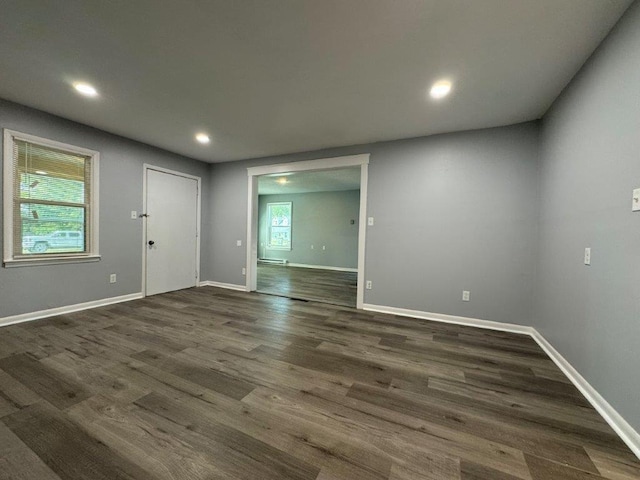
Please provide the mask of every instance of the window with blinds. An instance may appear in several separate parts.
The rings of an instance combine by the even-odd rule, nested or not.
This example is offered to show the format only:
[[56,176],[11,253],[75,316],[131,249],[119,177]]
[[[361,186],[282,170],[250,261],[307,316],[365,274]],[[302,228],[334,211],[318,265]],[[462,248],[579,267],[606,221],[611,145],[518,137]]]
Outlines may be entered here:
[[97,255],[97,184],[96,177],[99,153],[49,140],[5,130],[4,180],[5,246],[5,263],[50,259],[64,260]]

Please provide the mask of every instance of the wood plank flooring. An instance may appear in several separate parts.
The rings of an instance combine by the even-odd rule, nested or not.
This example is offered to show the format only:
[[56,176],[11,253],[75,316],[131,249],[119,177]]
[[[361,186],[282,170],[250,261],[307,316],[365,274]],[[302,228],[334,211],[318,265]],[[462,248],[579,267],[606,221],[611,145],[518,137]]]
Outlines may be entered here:
[[0,479],[41,480],[197,479],[394,480],[505,480],[600,479],[621,480],[640,479],[640,463],[574,387],[528,336],[357,311],[351,308],[203,287],[2,328],[0,332]]
[[356,307],[357,279],[357,273],[319,269],[286,266],[282,265],[259,264],[257,271],[257,288],[258,292],[287,297],[352,307]]

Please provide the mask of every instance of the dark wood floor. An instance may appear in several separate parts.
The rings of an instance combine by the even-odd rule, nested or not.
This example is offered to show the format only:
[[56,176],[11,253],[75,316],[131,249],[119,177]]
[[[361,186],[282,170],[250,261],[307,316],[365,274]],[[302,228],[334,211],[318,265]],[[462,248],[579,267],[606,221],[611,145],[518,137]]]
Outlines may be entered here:
[[40,480],[199,479],[355,479],[414,479],[499,480],[600,479],[623,480],[640,478],[640,463],[533,341],[525,336],[358,311],[348,308],[205,287],[173,293],[0,329],[0,479]]
[[258,292],[298,299],[301,299],[352,307],[356,307],[357,281],[357,273],[319,269],[295,267],[280,265],[259,264],[257,271],[257,288]]

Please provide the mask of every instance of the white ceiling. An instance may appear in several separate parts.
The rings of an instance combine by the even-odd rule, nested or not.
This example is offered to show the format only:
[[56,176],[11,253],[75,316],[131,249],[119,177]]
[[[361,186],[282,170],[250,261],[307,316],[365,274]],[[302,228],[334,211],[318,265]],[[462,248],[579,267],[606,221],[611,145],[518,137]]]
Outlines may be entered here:
[[[258,189],[259,195],[274,194],[288,194],[318,192],[352,190],[360,190],[360,166],[347,168],[329,170],[296,172],[285,174],[280,174],[266,175],[258,177]],[[282,179],[286,179],[286,183],[281,183]]]
[[[633,0],[162,0],[11,0],[3,3],[0,19],[0,97],[14,101],[195,158],[216,162],[510,124],[540,118]],[[453,95],[437,103],[425,97],[431,82],[444,77],[454,81]],[[69,86],[76,79],[93,83],[102,95],[93,101],[78,96]],[[193,135],[203,129],[213,138],[207,147],[194,143]]]

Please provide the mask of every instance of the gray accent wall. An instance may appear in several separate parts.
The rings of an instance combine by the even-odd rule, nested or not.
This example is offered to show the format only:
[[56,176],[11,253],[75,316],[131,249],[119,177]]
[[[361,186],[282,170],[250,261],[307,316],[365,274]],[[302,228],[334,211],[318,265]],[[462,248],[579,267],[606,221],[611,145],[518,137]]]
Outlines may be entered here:
[[[297,194],[259,195],[259,252],[259,258],[285,259],[290,263],[358,269],[358,240],[360,193],[357,189],[346,191],[318,192]],[[267,245],[268,231],[267,204],[272,202],[292,202],[292,249],[288,250],[269,249]]]
[[[635,3],[558,100],[544,119],[541,137],[541,205],[537,294],[534,325],[636,430],[640,430],[640,213],[631,211],[632,189],[640,187],[640,1]],[[585,246],[592,249],[592,266],[585,266],[583,260]]]
[[[246,247],[235,247],[236,239],[246,239],[247,215],[247,167],[364,153],[370,153],[369,177],[367,205],[369,216],[375,217],[375,225],[367,228],[365,278],[373,282],[373,289],[365,291],[365,303],[530,325],[533,306],[533,278],[537,233],[538,133],[538,122],[530,122],[513,126],[295,154],[248,161],[213,164],[211,171],[212,252],[210,269],[213,281],[244,285],[246,280],[241,271],[246,261]],[[471,290],[471,302],[462,302],[462,290]]]
[[[0,318],[14,315],[81,303],[140,292],[142,281],[142,221],[129,219],[131,210],[141,212],[143,204],[143,164],[146,163],[202,177],[203,187],[202,204],[203,234],[201,238],[201,278],[205,279],[210,276],[208,268],[211,263],[209,255],[211,248],[208,234],[211,230],[209,222],[209,165],[101,131],[39,111],[0,99],[0,129],[6,128],[94,150],[100,151],[100,193],[99,224],[101,261],[93,263],[0,268]],[[109,284],[110,273],[117,273],[117,283]],[[3,241],[0,237],[0,251]]]

